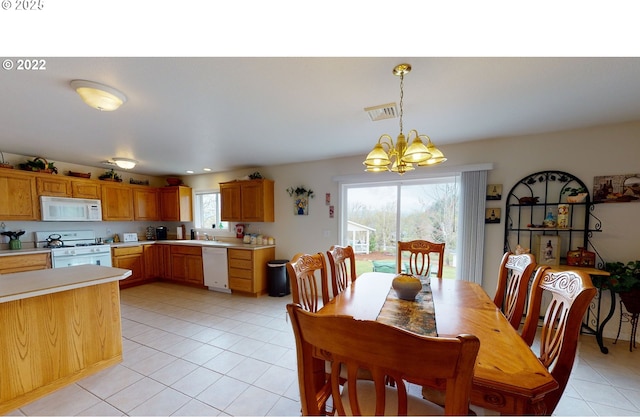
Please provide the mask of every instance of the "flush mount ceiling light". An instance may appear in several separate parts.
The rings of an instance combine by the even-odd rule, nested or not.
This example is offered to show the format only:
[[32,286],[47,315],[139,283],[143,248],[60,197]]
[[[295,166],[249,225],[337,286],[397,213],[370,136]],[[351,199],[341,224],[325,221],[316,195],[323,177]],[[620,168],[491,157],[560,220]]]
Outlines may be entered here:
[[126,158],[115,157],[111,159],[119,168],[126,169],[131,169],[135,167],[138,161],[132,159]]
[[[395,144],[392,137],[388,134],[384,134],[379,138],[378,142],[367,156],[363,163],[366,167],[365,171],[370,172],[376,172],[389,171],[396,172],[401,175],[408,171],[415,170],[414,164],[418,166],[426,166],[438,164],[447,160],[439,149],[435,147],[427,135],[421,135],[415,130],[411,130],[408,135],[409,140],[413,137],[412,143],[408,146],[408,142],[403,133],[403,87],[404,75],[408,74],[411,70],[411,66],[405,63],[397,65],[393,70],[393,74],[400,77],[400,108],[399,119],[400,131]],[[423,143],[422,139],[427,140],[427,146]]]
[[101,111],[114,111],[127,101],[126,96],[121,92],[111,87],[95,82],[83,80],[72,80],[70,84],[73,89],[77,92],[85,103],[90,106]]

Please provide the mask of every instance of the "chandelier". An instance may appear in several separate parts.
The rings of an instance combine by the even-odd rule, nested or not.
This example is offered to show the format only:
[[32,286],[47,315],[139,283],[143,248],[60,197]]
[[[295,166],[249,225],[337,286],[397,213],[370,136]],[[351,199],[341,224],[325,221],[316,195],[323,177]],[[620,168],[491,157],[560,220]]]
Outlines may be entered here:
[[[386,133],[382,135],[363,163],[366,167],[365,172],[377,172],[388,171],[395,172],[401,175],[408,171],[414,170],[416,166],[430,166],[442,163],[447,160],[441,151],[435,147],[427,135],[421,135],[415,130],[411,130],[408,135],[408,141],[403,134],[403,94],[404,76],[410,72],[412,67],[408,64],[404,63],[396,66],[393,70],[393,74],[400,77],[400,131],[395,144],[392,137]],[[407,145],[412,138],[411,144]],[[423,139],[427,142],[425,146]]]

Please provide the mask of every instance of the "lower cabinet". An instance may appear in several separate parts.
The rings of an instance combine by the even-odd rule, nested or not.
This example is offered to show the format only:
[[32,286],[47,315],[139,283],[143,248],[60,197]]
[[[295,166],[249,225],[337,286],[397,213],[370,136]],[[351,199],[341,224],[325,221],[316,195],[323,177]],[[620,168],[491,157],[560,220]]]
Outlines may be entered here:
[[145,263],[143,245],[138,246],[122,247],[116,247],[112,249],[112,266],[119,268],[128,269],[132,271],[132,275],[125,279],[120,281],[120,288],[125,288],[136,285],[140,285],[148,280],[145,274]]
[[270,248],[258,249],[254,250],[248,249],[235,249],[231,248],[227,249],[228,263],[229,287],[232,291],[245,293],[256,297],[267,293],[268,289],[267,284],[267,262],[273,260],[275,255],[275,248]]
[[202,250],[200,246],[171,245],[171,280],[189,285],[204,286],[204,276],[202,258]]
[[171,279],[171,269],[170,246],[168,245],[148,244],[150,245],[143,245],[144,251],[145,275],[147,280],[164,279]]
[[0,257],[0,274],[5,274],[37,270],[46,269],[51,268],[51,255],[48,253],[41,253],[37,254],[11,255]]

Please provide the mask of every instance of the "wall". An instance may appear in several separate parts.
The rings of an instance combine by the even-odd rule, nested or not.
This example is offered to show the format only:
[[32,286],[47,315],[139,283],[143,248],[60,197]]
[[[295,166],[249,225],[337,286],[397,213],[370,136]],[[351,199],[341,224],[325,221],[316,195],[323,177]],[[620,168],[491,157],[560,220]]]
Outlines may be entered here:
[[[441,146],[448,159],[446,164],[451,166],[493,163],[494,169],[488,174],[488,183],[503,184],[503,194],[507,193],[518,179],[532,173],[545,170],[563,170],[581,178],[590,188],[594,176],[639,173],[640,137],[640,121],[576,130],[526,136],[499,138],[473,142]],[[218,183],[243,177],[257,170],[266,178],[275,179],[275,222],[250,224],[247,231],[258,232],[276,237],[278,259],[290,258],[297,252],[324,252],[333,244],[337,243],[339,214],[338,184],[332,179],[336,176],[362,174],[364,153],[356,156],[267,167],[257,167],[223,173],[196,175],[183,178],[186,184],[196,189],[218,189]],[[602,222],[602,233],[596,233],[592,240],[598,251],[606,261],[626,261],[640,259],[640,223],[638,219],[640,212],[640,203],[598,204],[594,213]],[[503,253],[504,218],[501,223],[487,225],[485,237],[484,276],[483,288],[492,296],[495,290],[498,266]],[[308,216],[293,216],[292,201],[285,188],[302,185],[313,190],[316,196],[311,202]],[[111,223],[96,223],[97,235],[102,236],[106,227],[115,232],[131,231],[122,229],[136,227],[143,231],[147,224]],[[325,204],[325,193],[329,193],[336,209],[335,218],[329,218],[328,208]],[[605,336],[614,338],[618,320],[616,314],[606,329]],[[30,230],[42,230],[40,222],[24,222]],[[16,230],[22,226],[12,221],[6,230]],[[499,202],[504,212],[504,200]],[[166,224],[171,229],[178,225]],[[187,223],[187,230],[194,225]]]

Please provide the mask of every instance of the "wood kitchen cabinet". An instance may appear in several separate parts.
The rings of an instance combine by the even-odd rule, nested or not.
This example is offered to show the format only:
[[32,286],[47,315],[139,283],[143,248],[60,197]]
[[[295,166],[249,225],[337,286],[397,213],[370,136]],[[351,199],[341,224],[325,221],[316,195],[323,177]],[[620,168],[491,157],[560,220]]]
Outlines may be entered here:
[[171,262],[170,245],[152,244],[142,245],[144,254],[145,274],[147,281],[152,281],[158,279],[171,279]]
[[99,181],[86,179],[87,180],[77,179],[71,179],[71,191],[72,197],[76,198],[95,199],[101,199],[101,185]]
[[159,188],[160,192],[159,196],[160,200],[159,204],[160,208],[160,220],[167,221],[192,221],[192,190],[190,187],[182,186],[168,186],[170,187]]
[[152,188],[145,186],[132,186],[133,198],[134,220],[141,221],[155,221],[160,220],[159,195],[159,192],[157,188]]
[[36,177],[36,187],[38,196],[44,195],[45,196],[72,197],[72,191],[71,182],[69,178],[55,176],[48,173],[46,176]]
[[126,288],[131,286],[138,285],[146,281],[144,253],[142,245],[137,246],[123,247],[116,247],[112,248],[112,266],[119,268],[128,269],[132,271],[132,275],[125,279],[120,281],[120,288]]
[[9,255],[0,257],[0,274],[4,274],[37,270],[46,269],[51,269],[51,255],[48,253],[27,254],[21,255]]
[[236,181],[220,183],[221,203],[221,220],[226,221],[259,222],[274,222],[274,181],[266,179],[259,179],[257,180]]
[[39,220],[39,205],[36,188],[36,180],[33,174],[25,173],[7,169],[2,169],[0,172],[0,220]]
[[199,246],[175,245],[171,245],[171,280],[190,285],[200,286],[204,286],[204,276],[202,258],[202,248]]
[[114,184],[109,183],[101,185],[102,205],[102,210],[103,220],[118,221],[129,221],[134,220],[133,193],[131,186],[114,183]]
[[67,197],[91,199],[101,199],[101,194],[100,183],[95,180],[75,178],[41,174],[42,176],[36,177],[36,186],[38,196],[48,196]]
[[227,250],[228,264],[229,286],[231,290],[255,296],[266,294],[268,290],[267,284],[267,263],[275,258],[275,247],[257,249],[253,250],[249,249],[240,249],[230,248]]

